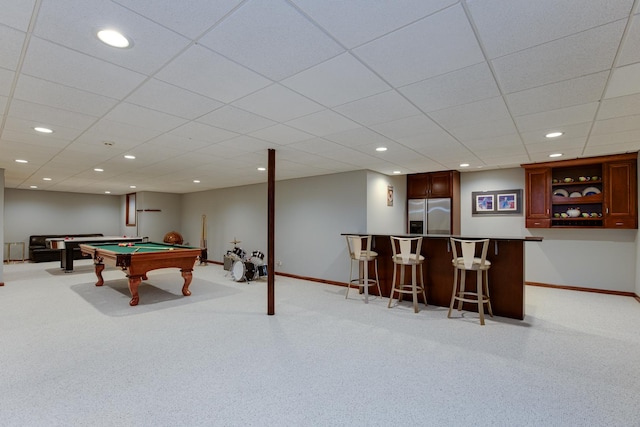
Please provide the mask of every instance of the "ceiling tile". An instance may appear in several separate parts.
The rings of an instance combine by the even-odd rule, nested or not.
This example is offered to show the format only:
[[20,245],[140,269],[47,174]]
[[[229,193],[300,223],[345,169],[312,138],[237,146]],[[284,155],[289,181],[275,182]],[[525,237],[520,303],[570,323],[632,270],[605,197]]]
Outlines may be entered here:
[[640,63],[630,65],[618,68],[614,70],[608,86],[606,92],[605,98],[611,98],[640,93]]
[[401,88],[400,92],[413,102],[424,112],[428,112],[489,98],[499,96],[498,88],[492,73],[486,63],[481,63],[455,71],[418,82]]
[[362,127],[352,129],[332,134],[326,135],[324,138],[348,147],[354,147],[373,144],[376,145],[386,145],[392,140],[368,128]]
[[158,2],[152,1],[128,0],[114,0],[114,2],[134,11],[174,31],[192,39],[197,37],[209,29],[237,6],[244,0],[190,0],[187,2],[179,2],[171,1],[162,3],[161,7],[158,7]]
[[315,113],[286,122],[287,125],[316,136],[323,136],[351,129],[359,128],[358,124],[330,110],[326,110]]
[[404,138],[420,135],[426,133],[442,131],[441,127],[428,117],[421,114],[409,117],[408,117],[371,126],[372,129],[389,138],[398,140]]
[[510,94],[505,97],[511,112],[514,116],[520,116],[582,104],[600,101],[610,72],[606,71],[560,82],[546,85]]
[[274,84],[264,89],[258,91],[233,103],[233,105],[245,110],[278,122],[282,122],[322,110],[322,106],[278,84]]
[[240,133],[249,133],[277,124],[271,120],[265,118],[232,106],[224,106],[201,117],[196,121]]
[[[55,43],[120,66],[145,74],[153,73],[188,46],[189,40],[137,14],[110,1],[94,0],[84,0],[80,2],[73,0],[42,1],[38,17],[38,24],[35,28],[34,35],[40,38],[45,38]],[[96,36],[97,30],[115,27],[133,42],[128,49],[117,49],[102,43]]]
[[452,128],[457,127],[461,124],[469,125],[478,124],[489,121],[505,120],[510,118],[506,105],[501,97],[495,97],[445,109],[432,112],[429,115],[433,120],[445,128]]
[[[4,1],[2,4],[2,14],[0,14],[0,23],[14,28],[26,32],[28,29],[32,15],[34,10],[35,0],[23,0],[19,1]],[[3,42],[7,41],[3,38]]]
[[223,129],[196,122],[189,122],[171,131],[170,134],[206,142],[212,144],[220,142],[237,136],[236,132],[231,132]]
[[22,70],[26,74],[56,83],[113,98],[122,99],[145,79],[143,75],[52,43],[38,38],[32,37]]
[[51,107],[97,117],[99,117],[103,115],[116,105],[117,100],[109,97],[100,95],[83,90],[73,88],[26,75],[22,75],[17,83],[14,95],[15,99],[26,101]]
[[467,5],[484,46],[490,58],[495,58],[555,40],[627,17],[633,4],[633,0],[620,0],[613,2],[597,0],[490,0],[468,0]]
[[0,40],[3,40],[0,44],[0,58],[2,58],[2,66],[11,70],[16,70],[18,65],[23,45],[25,41],[25,33],[11,28],[0,26]]
[[[563,125],[561,128],[563,135],[559,138],[546,138],[547,131],[542,131],[538,129],[526,132],[521,132],[520,135],[525,144],[545,143],[552,146],[556,141],[560,141],[566,139],[582,138],[584,140],[588,137],[591,131],[592,122],[584,122],[570,125]],[[552,128],[548,130],[556,130],[556,128]]]
[[603,26],[501,57],[492,61],[499,85],[504,93],[511,93],[547,84],[575,78],[609,69],[612,65],[625,25],[625,21],[619,21]]
[[315,65],[343,52],[343,48],[300,14],[290,4],[281,0],[247,2],[200,39],[200,44],[208,47],[230,59],[276,81],[280,80]]
[[637,14],[633,16],[617,60],[617,65],[622,66],[640,62],[640,14]]
[[417,115],[421,112],[403,97],[395,91],[390,91],[375,95],[345,104],[334,108],[335,111],[348,117],[358,123],[368,126],[383,123]]
[[268,85],[270,81],[259,75],[199,45],[194,45],[175,59],[154,76],[158,79],[189,90],[195,93],[202,95],[227,103],[247,95]]
[[161,81],[156,79],[151,79],[145,82],[126,98],[127,102],[160,111],[171,115],[188,119],[194,119],[222,106],[222,103],[195,93]]
[[11,87],[12,87],[15,74],[14,72],[9,70],[0,68],[0,96],[9,96],[11,91]]
[[362,0],[352,0],[345,2],[333,2],[330,7],[316,0],[293,0],[293,2],[321,26],[336,37],[346,47],[351,48],[386,34],[458,2],[451,0],[431,0],[427,2],[420,0],[403,0],[400,5],[393,2]]
[[281,84],[295,91],[308,97],[325,106],[332,107],[372,95],[389,90],[390,86],[388,85],[349,53],[345,53],[297,74],[282,81]]
[[103,117],[104,119],[111,120],[115,122],[124,123],[144,128],[158,130],[156,131],[165,132],[175,128],[185,123],[186,119],[167,114],[147,108],[124,102],[119,104]]
[[598,107],[598,103],[590,103],[581,105],[563,108],[561,109],[528,115],[517,117],[515,119],[518,129],[522,132],[528,132],[536,130],[544,131],[561,130],[563,126],[581,123],[590,122],[594,119],[596,111]]
[[281,144],[288,144],[305,140],[315,137],[312,134],[298,130],[286,125],[279,124],[250,133],[251,136],[262,139],[264,140]]
[[640,115],[628,115],[630,116],[619,117],[606,120],[601,120],[595,121],[591,134],[594,135],[604,135],[612,133],[629,131],[640,130]]
[[640,94],[634,94],[615,98],[611,98],[602,100],[597,119],[602,120],[618,117],[618,116],[635,115],[640,114]]
[[372,68],[377,70],[385,80],[396,86],[402,86],[482,62],[484,58],[470,25],[461,6],[456,5],[398,30],[374,41],[357,48],[353,52]]
[[467,126],[462,126],[448,129],[449,132],[457,139],[462,142],[469,140],[487,138],[491,137],[495,138],[506,135],[510,135],[517,132],[517,130],[511,118],[504,118],[506,119],[493,120],[489,120],[479,123],[471,124]]

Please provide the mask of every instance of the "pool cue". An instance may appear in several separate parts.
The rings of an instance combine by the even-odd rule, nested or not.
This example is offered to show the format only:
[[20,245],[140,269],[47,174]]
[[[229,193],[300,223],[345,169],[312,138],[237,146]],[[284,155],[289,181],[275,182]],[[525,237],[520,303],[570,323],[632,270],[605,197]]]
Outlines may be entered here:
[[201,237],[200,246],[203,250],[201,255],[200,258],[200,265],[206,265],[207,263],[207,232],[206,221],[207,219],[205,214],[203,214],[202,217],[202,222]]

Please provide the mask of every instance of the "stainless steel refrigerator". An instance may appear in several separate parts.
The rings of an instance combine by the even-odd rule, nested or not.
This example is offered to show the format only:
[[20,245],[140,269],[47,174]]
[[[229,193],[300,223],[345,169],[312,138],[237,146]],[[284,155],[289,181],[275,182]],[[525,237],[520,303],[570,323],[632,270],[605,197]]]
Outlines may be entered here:
[[437,198],[433,199],[410,199],[408,202],[408,233],[413,234],[451,234],[451,199],[447,198]]

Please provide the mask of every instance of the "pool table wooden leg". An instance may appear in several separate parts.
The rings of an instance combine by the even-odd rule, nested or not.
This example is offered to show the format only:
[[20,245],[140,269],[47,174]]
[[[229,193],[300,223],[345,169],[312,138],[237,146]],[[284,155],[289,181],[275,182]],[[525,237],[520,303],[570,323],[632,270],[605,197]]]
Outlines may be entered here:
[[192,270],[190,269],[182,269],[181,272],[184,279],[184,284],[182,290],[183,296],[187,296],[191,295],[191,291],[188,289],[192,280]]
[[101,286],[104,284],[104,280],[102,276],[102,271],[104,270],[105,266],[104,264],[95,264],[95,273],[98,279],[98,282],[94,285],[97,286]]
[[141,276],[136,276],[134,277],[129,277],[129,288],[132,298],[130,301],[130,306],[134,306],[138,305],[139,300],[138,287],[140,284],[142,280]]

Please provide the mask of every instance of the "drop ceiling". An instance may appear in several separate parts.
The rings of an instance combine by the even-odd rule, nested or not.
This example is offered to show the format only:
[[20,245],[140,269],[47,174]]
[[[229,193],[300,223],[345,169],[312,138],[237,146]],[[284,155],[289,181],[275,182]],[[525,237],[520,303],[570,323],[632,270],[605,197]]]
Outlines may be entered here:
[[[365,169],[391,175],[451,169],[474,170],[518,167],[522,163],[548,161],[550,153],[563,153],[563,159],[638,151],[640,147],[640,14],[638,0],[428,0],[383,1],[379,0],[188,0],[0,0],[0,168],[5,170],[5,187],[70,192],[123,194],[138,190],[183,193],[266,182],[267,151],[276,149],[276,179],[281,180]],[[102,44],[94,34],[105,27],[119,30],[134,43],[125,50]],[[554,130],[564,134],[552,141],[544,135]],[[33,131],[37,125],[54,131],[46,135]]]

